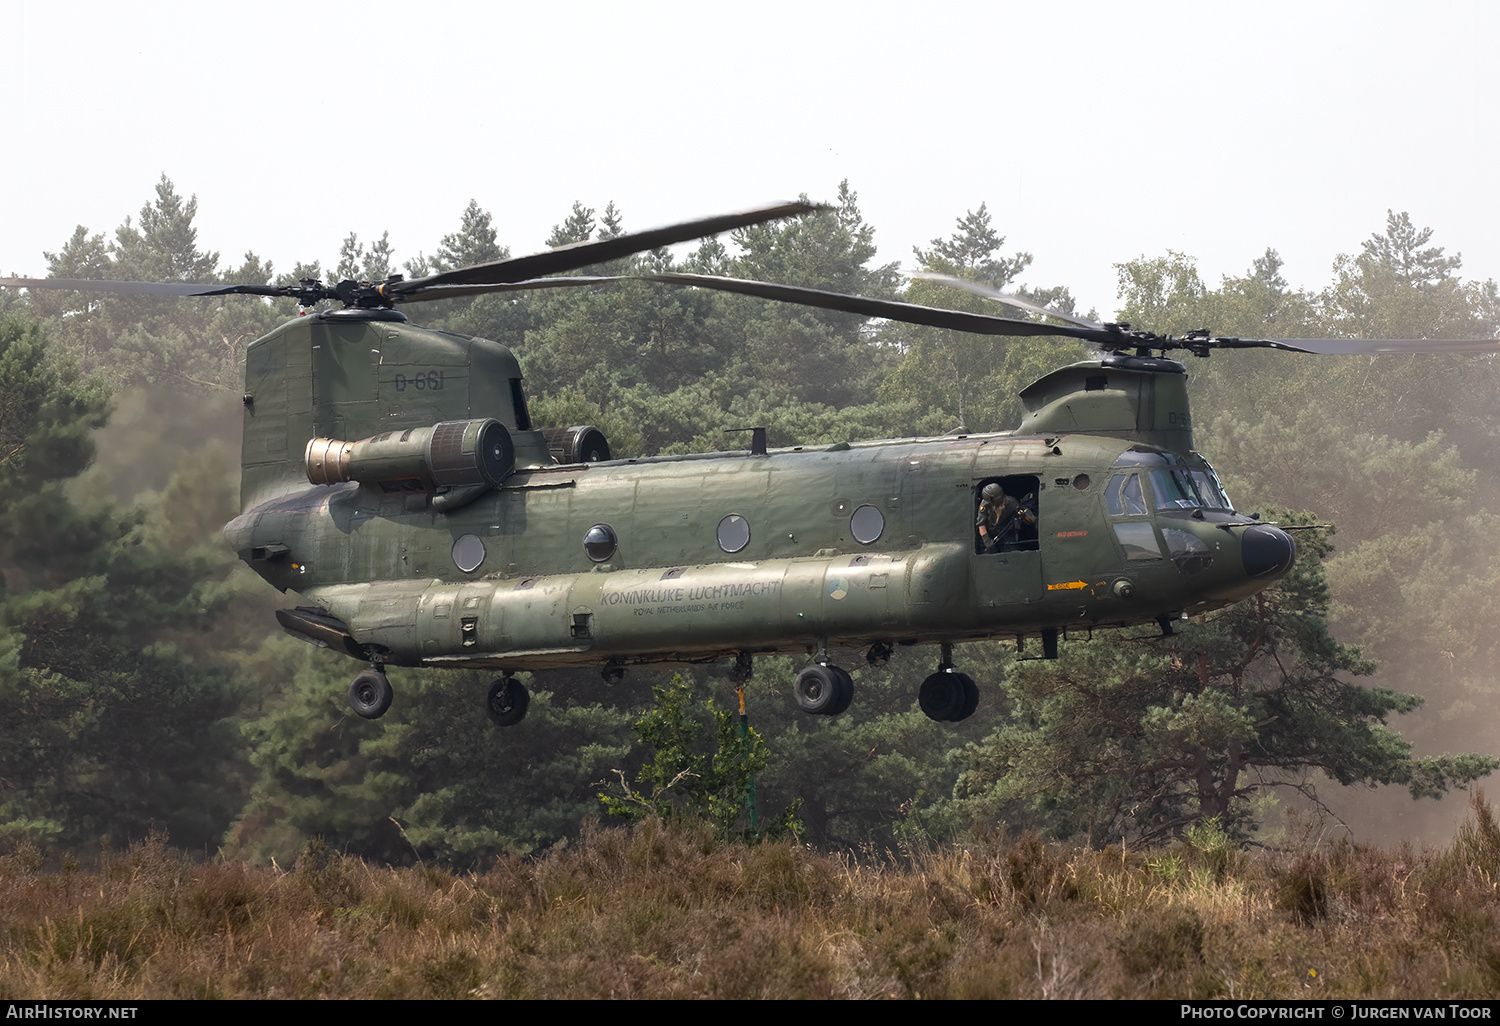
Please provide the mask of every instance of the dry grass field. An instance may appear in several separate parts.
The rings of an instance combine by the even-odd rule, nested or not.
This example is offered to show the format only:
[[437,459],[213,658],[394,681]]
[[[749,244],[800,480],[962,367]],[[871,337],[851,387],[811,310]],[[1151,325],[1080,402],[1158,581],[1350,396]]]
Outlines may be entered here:
[[1488,805],[1476,797],[1471,818],[1450,846],[1437,850],[1387,850],[1346,843],[1305,850],[1240,852],[1209,827],[1165,850],[1069,849],[1026,838],[961,843],[887,858],[822,855],[794,843],[726,846],[697,828],[648,821],[629,828],[595,827],[573,844],[538,858],[510,857],[479,874],[368,865],[313,843],[289,870],[222,860],[193,860],[153,839],[100,859],[92,869],[23,845],[0,860],[0,999],[321,998],[1487,998],[1500,992],[1500,829]]

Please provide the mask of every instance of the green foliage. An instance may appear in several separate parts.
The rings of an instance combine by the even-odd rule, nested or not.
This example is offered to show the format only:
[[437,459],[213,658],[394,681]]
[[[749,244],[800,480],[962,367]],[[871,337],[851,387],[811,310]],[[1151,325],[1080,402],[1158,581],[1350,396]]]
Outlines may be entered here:
[[[471,199],[462,216],[458,231],[444,236],[434,256],[430,259],[420,255],[405,264],[406,275],[413,278],[455,269],[489,263],[509,258],[511,250],[499,244],[491,215]],[[423,324],[467,334],[509,339],[517,329],[515,312],[521,301],[516,294],[499,294],[426,304],[423,313]]]
[[61,482],[78,474],[92,461],[94,449],[90,433],[105,424],[108,392],[98,381],[82,381],[71,364],[52,362],[41,326],[16,313],[0,319],[0,476],[9,504],[15,497],[43,491],[55,497]]
[[930,249],[914,248],[914,255],[923,269],[963,277],[1001,290],[1018,278],[1032,262],[1033,256],[1026,252],[1003,258],[997,255],[1006,240],[993,229],[986,204],[982,202],[977,210],[970,211],[957,221],[955,233],[947,239],[933,238]]
[[[207,548],[194,512],[172,504],[186,487],[180,475],[169,484],[163,500],[137,510],[75,499],[69,484],[93,459],[91,431],[105,422],[105,394],[98,382],[81,382],[69,367],[52,362],[38,326],[10,317],[0,327],[0,481],[0,697],[8,711],[0,727],[0,833],[46,836],[68,844],[143,836],[154,825],[165,827],[178,844],[207,844],[235,805],[242,771],[230,724],[237,705],[236,685],[200,639],[213,625],[226,597],[208,582],[225,556]],[[226,506],[211,502],[206,518],[222,523]],[[206,479],[224,488],[216,460]]]
[[1143,258],[1116,265],[1119,291],[1124,303],[1119,315],[1121,321],[1160,334],[1182,334],[1205,326],[1206,291],[1191,257],[1170,250],[1166,256],[1151,259]]
[[1194,872],[1200,884],[1221,883],[1229,872],[1234,855],[1231,837],[1221,824],[1218,817],[1214,816],[1198,820],[1183,831],[1183,843],[1194,855]]
[[[187,302],[164,298],[52,292],[34,301],[60,351],[72,357],[86,373],[100,375],[115,386],[166,385],[182,391],[216,390],[239,394],[244,348],[283,319],[289,308],[235,297]],[[115,231],[112,244],[80,225],[58,253],[48,253],[49,276],[168,282],[213,283],[220,281],[219,254],[197,248],[196,198],[184,200],[165,175],[156,186],[154,200],[141,208],[137,221],[127,218]],[[249,252],[240,268],[230,268],[224,276],[236,282],[264,284],[272,280],[272,267]]]
[[669,680],[652,684],[653,705],[635,724],[637,739],[653,753],[640,769],[635,786],[627,783],[622,772],[616,792],[599,795],[607,813],[636,821],[646,818],[702,820],[711,824],[719,838],[774,836],[796,828],[795,804],[766,826],[751,823],[755,776],[764,769],[770,756],[759,732],[741,725],[731,711],[718,707],[711,698],[702,704],[708,723],[694,715],[692,681],[676,673]]
[[[1054,342],[1018,339],[1001,342],[991,337],[898,324],[887,331],[886,340],[900,350],[904,357],[881,384],[880,396],[888,403],[901,403],[921,411],[919,420],[905,434],[940,434],[962,427],[974,432],[1004,430],[1018,423],[1024,410],[1015,395],[1028,383],[1075,354],[1082,357],[1082,347]],[[999,255],[1006,240],[991,227],[991,217],[984,204],[957,221],[955,233],[947,239],[933,239],[931,249],[914,251],[922,270],[964,278],[998,289],[1009,289],[1035,299],[1042,293],[1015,286],[1015,279],[1031,264],[1031,254]],[[1007,316],[1017,316],[1015,308],[997,307],[978,297],[929,281],[913,278],[899,298],[912,303]],[[1046,300],[1069,313],[1073,304],[1065,289],[1044,290]]]
[[1386,233],[1366,239],[1358,256],[1341,256],[1335,267],[1336,280],[1323,295],[1329,319],[1341,334],[1357,337],[1424,338],[1474,337],[1492,330],[1494,309],[1484,310],[1485,301],[1493,296],[1493,287],[1465,286],[1454,273],[1462,266],[1459,256],[1445,257],[1443,247],[1428,246],[1433,234],[1432,228],[1416,229],[1407,213],[1387,212]]
[[[1493,667],[1500,622],[1488,597],[1497,585],[1490,512],[1500,495],[1493,459],[1497,429],[1492,408],[1500,366],[1494,360],[1436,356],[1384,356],[1372,359],[1311,359],[1264,352],[1235,352],[1191,363],[1197,445],[1213,459],[1243,510],[1269,502],[1311,509],[1339,527],[1340,551],[1329,556],[1326,569],[1334,600],[1327,611],[1342,636],[1380,660],[1382,679],[1428,700],[1408,715],[1402,732],[1416,751],[1491,750],[1493,740],[1480,724],[1493,699]],[[1490,337],[1495,326],[1494,283],[1462,282],[1457,263],[1405,214],[1391,214],[1355,255],[1339,258],[1334,282],[1319,291],[1289,288],[1272,249],[1243,277],[1225,278],[1218,290],[1203,287],[1188,259],[1172,255],[1175,276],[1159,272],[1169,261],[1136,261],[1121,317],[1155,330],[1207,326],[1219,333],[1255,337]],[[1397,824],[1400,808],[1384,802],[1377,812],[1355,795],[1338,801],[1345,817]],[[1413,761],[1413,780],[1422,791],[1423,762]]]
[[[866,401],[878,385],[882,362],[869,342],[864,320],[853,315],[786,304],[770,304],[743,297],[724,297],[724,310],[739,323],[732,329],[738,343],[729,363],[740,377],[778,383],[784,395],[800,403],[820,403],[834,408]],[[825,212],[790,221],[749,227],[733,234],[743,253],[729,262],[728,274],[880,298],[893,298],[898,282],[896,264],[872,265],[876,252],[873,227],[864,221],[856,193],[845,180],[839,184],[837,204]]]
[[[955,826],[935,812],[933,805],[951,793],[957,773],[949,753],[963,739],[979,737],[1005,714],[995,697],[997,689],[987,689],[978,713],[962,724],[941,724],[929,719],[914,706],[917,687],[931,668],[924,659],[894,659],[884,667],[854,666],[855,695],[849,714],[831,718],[803,715],[788,698],[800,664],[789,658],[758,659],[754,683],[750,690],[752,719],[768,740],[773,756],[756,784],[763,803],[772,807],[796,803],[806,840],[824,850],[894,851],[925,835],[946,836]],[[965,663],[983,680],[997,679],[998,672],[988,658],[995,645],[975,645],[965,655]]]
[[352,232],[342,242],[339,260],[334,269],[333,276],[336,281],[350,280],[362,282],[380,282],[391,276],[394,270],[392,260],[393,252],[387,231],[367,248],[360,242],[356,233]]
[[1006,685],[1017,710],[1016,721],[964,750],[957,793],[961,807],[989,815],[1021,814],[1059,836],[1087,835],[1097,840],[1162,838],[1212,818],[1233,836],[1243,836],[1258,824],[1251,796],[1263,788],[1290,788],[1310,797],[1316,791],[1307,774],[1314,769],[1343,784],[1402,784],[1416,797],[1434,796],[1491,772],[1500,762],[1481,754],[1421,758],[1385,721],[1416,708],[1421,699],[1381,687],[1360,687],[1344,678],[1374,672],[1356,649],[1334,642],[1327,624],[1330,602],[1323,565],[1329,546],[1321,532],[1300,531],[1298,562],[1285,580],[1253,599],[1178,627],[1174,636],[1132,646],[1113,641],[1073,643],[1057,663],[1018,667]]
[[474,866],[507,851],[537,851],[577,833],[583,820],[597,809],[594,786],[626,756],[627,715],[599,705],[565,703],[549,692],[534,691],[524,726],[501,730],[482,714],[482,700],[488,679],[477,673],[409,672],[397,677],[398,700],[379,722],[354,717],[343,701],[352,665],[283,638],[265,646],[259,673],[280,684],[281,693],[247,728],[251,757],[260,775],[252,796],[230,833],[230,846],[256,857],[284,861],[316,835],[332,839],[343,849],[394,864],[436,859],[450,865]]

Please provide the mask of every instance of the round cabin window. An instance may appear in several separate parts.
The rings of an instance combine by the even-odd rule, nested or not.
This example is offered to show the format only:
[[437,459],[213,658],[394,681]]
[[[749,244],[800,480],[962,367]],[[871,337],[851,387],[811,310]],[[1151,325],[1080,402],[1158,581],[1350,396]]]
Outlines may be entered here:
[[455,541],[452,550],[452,558],[455,566],[463,572],[468,573],[472,572],[481,565],[485,557],[485,549],[481,539],[477,536],[472,534],[465,534]]
[[750,528],[747,520],[740,515],[731,514],[724,517],[719,523],[717,529],[717,541],[722,550],[728,553],[734,553],[743,549],[750,541]]
[[868,504],[859,506],[853,513],[850,523],[853,537],[862,544],[871,544],[880,538],[884,527],[884,516],[877,507]]
[[617,536],[611,527],[606,524],[596,524],[587,531],[583,541],[583,547],[589,559],[596,563],[602,563],[614,555],[617,547]]

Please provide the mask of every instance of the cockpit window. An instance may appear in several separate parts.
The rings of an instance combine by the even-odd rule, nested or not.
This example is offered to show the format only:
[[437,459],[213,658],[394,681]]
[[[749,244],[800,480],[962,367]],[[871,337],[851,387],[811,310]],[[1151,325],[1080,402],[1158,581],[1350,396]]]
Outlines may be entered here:
[[[1232,512],[1234,508],[1211,465],[1198,453],[1180,454],[1133,448],[1122,453],[1114,463],[1117,470],[1136,470],[1141,477],[1149,478],[1150,489],[1155,498],[1155,508],[1159,510],[1181,510],[1206,509]],[[1125,515],[1145,513],[1144,505],[1138,509],[1126,499],[1124,474],[1112,479],[1106,494],[1107,507],[1111,515]]]
[[1129,522],[1114,523],[1113,528],[1128,561],[1156,560],[1162,558],[1161,549],[1150,521]]
[[1142,515],[1146,513],[1146,507],[1139,475],[1114,475],[1106,489],[1106,503],[1109,515]]
[[1194,509],[1205,505],[1199,497],[1187,472],[1178,468],[1167,471],[1150,471],[1150,476],[1153,490],[1156,496],[1156,507],[1161,510]]
[[1200,455],[1193,453],[1187,461],[1192,479],[1206,508],[1233,511],[1233,505],[1223,488],[1212,466]]
[[1203,498],[1203,503],[1206,508],[1231,511],[1233,507],[1227,496],[1211,473],[1200,471],[1193,471],[1192,477],[1199,493]]

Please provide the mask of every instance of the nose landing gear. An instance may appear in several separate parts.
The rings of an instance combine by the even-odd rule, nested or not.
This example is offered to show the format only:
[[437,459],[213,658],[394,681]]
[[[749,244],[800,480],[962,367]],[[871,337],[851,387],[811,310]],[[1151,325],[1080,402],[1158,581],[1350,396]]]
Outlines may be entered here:
[[381,717],[389,708],[393,700],[393,690],[385,674],[379,664],[375,664],[368,669],[360,673],[351,684],[348,691],[348,701],[352,709],[363,718],[372,720]]
[[[356,676],[348,691],[348,701],[352,709],[363,718],[371,720],[381,718],[389,709],[393,700],[393,689],[381,664],[376,663]],[[500,726],[510,726],[519,722],[525,717],[529,704],[529,693],[524,685],[512,677],[506,676],[493,681],[486,698],[485,709],[490,719]]]

